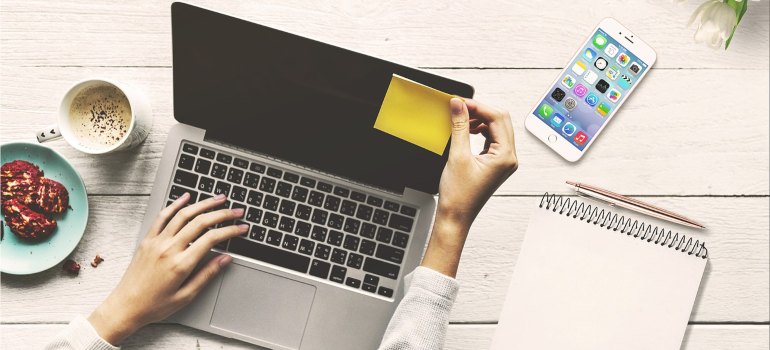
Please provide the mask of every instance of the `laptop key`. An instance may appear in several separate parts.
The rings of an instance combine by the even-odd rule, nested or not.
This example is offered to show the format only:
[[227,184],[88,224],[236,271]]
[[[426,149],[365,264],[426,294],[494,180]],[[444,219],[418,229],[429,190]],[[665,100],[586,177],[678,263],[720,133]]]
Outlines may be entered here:
[[308,204],[318,207],[322,206],[324,202],[324,194],[320,192],[314,191],[310,191],[310,194],[308,200]]
[[356,203],[349,200],[343,200],[340,207],[340,212],[345,215],[352,216],[354,216],[356,211],[357,205]]
[[346,251],[336,248],[334,248],[331,257],[330,261],[334,262],[338,264],[345,264],[347,253]]
[[402,216],[398,214],[392,214],[389,221],[388,226],[395,229],[407,232],[411,231],[414,220],[405,216]]
[[276,183],[275,180],[267,177],[262,177],[262,179],[259,186],[259,189],[264,192],[271,193],[273,192]]
[[327,279],[331,265],[329,263],[317,260],[314,259],[311,265],[310,270],[310,275],[324,279]]
[[324,209],[331,211],[336,211],[339,209],[340,199],[339,197],[336,197],[332,195],[327,195],[324,204]]
[[295,216],[300,219],[305,220],[310,220],[310,217],[312,212],[312,208],[309,206],[303,204],[299,204],[296,209],[295,212]]
[[216,152],[215,151],[204,148],[201,148],[199,155],[202,157],[209,159],[214,159],[215,157]]
[[406,248],[408,244],[409,236],[406,234],[402,232],[397,231],[394,235],[391,243],[395,246],[402,248]]
[[325,242],[327,234],[327,229],[321,226],[314,225],[312,229],[311,238],[317,241],[321,242]]
[[360,245],[359,252],[370,256],[374,254],[376,246],[376,242],[365,239],[363,239]]
[[366,195],[362,193],[354,191],[351,192],[350,198],[354,200],[355,201],[361,202],[365,202],[366,198]]
[[230,199],[241,202],[246,201],[247,189],[239,186],[233,186],[232,189],[230,196]]
[[349,194],[350,191],[348,189],[337,186],[335,186],[333,194],[338,195],[338,196],[347,198]]
[[285,232],[290,233],[294,231],[295,221],[295,219],[289,217],[283,216],[285,217],[281,217],[278,227],[278,229]]
[[400,267],[396,265],[382,261],[368,257],[365,260],[363,268],[364,271],[384,277],[395,280],[398,276],[399,271]]
[[250,207],[247,212],[245,217],[247,221],[257,224],[261,223],[262,212],[263,214],[262,210],[252,207]]
[[184,152],[189,153],[194,155],[198,153],[198,148],[197,146],[185,143],[184,142],[182,149]]
[[359,246],[360,238],[350,235],[346,235],[343,246],[346,249],[352,251],[357,251]]
[[201,176],[197,187],[198,190],[210,193],[213,189],[215,184],[215,180],[207,177]]
[[371,238],[374,239],[376,234],[377,226],[370,223],[364,223],[363,222],[360,230],[360,235],[367,238]]
[[402,206],[400,212],[405,215],[412,217],[414,217],[416,214],[416,209],[411,207],[406,206]]
[[353,254],[352,252],[348,254],[347,266],[353,268],[360,269],[362,265],[364,257],[362,255],[354,253]]
[[215,195],[222,194],[226,196],[226,197],[229,196],[231,185],[228,183],[220,181],[218,181],[214,189],[214,193]]
[[300,181],[300,184],[307,187],[314,188],[316,184],[316,180],[305,177],[302,177]]
[[312,254],[314,249],[315,243],[311,241],[306,239],[302,239],[299,244],[299,247],[298,252],[306,255],[310,255]]
[[250,231],[249,238],[255,240],[260,241],[260,242],[264,240],[267,232],[266,228],[256,225],[252,225]]
[[342,245],[342,243],[344,235],[343,233],[335,230],[330,230],[328,236],[327,243],[338,247]]
[[272,167],[267,169],[267,175],[273,177],[278,178],[280,179],[283,173],[284,172],[280,170]]
[[261,164],[253,162],[252,162],[249,167],[250,170],[254,172],[260,173],[264,173],[265,171],[265,166]]
[[294,186],[294,188],[293,192],[291,196],[292,199],[299,202],[305,202],[306,199],[309,192],[309,190],[305,188],[298,186]]
[[311,224],[308,223],[303,221],[297,221],[296,224],[294,234],[295,234],[302,237],[308,237],[310,233],[311,229]]
[[286,198],[290,197],[292,189],[292,185],[286,182],[280,181],[282,182],[279,182],[276,188],[275,193],[277,195]]
[[211,168],[211,162],[205,159],[201,158],[199,158],[196,162],[194,169],[194,171],[200,174],[207,175],[208,175]]
[[215,163],[212,168],[210,175],[216,178],[220,179],[224,179],[226,176],[228,167],[224,165],[217,163]]
[[361,281],[357,279],[350,277],[349,276],[346,280],[345,284],[350,287],[358,289],[360,287]]
[[217,155],[216,160],[223,163],[230,164],[232,161],[232,156],[220,153],[220,154]]
[[279,218],[280,217],[276,214],[271,212],[264,212],[263,217],[262,224],[271,228],[275,228],[277,225]]
[[350,217],[346,218],[345,219],[345,223],[343,227],[343,231],[353,234],[358,234],[358,231],[361,223],[360,221]]
[[175,200],[182,196],[185,193],[190,193],[191,195],[196,194],[194,191],[183,188],[178,186],[172,185],[171,189],[170,190],[169,199]]
[[388,212],[385,211],[381,209],[375,209],[374,212],[372,219],[373,222],[380,225],[386,225],[388,221],[388,216],[389,216]]
[[333,228],[338,229],[342,229],[344,221],[344,217],[341,215],[335,213],[331,213],[327,222],[327,225]]
[[393,296],[393,290],[385,287],[384,286],[380,286],[378,290],[378,294],[389,298]]
[[332,268],[331,273],[329,279],[330,280],[334,282],[342,284],[345,280],[345,277],[347,270],[345,267],[334,265]]
[[236,237],[231,240],[228,250],[233,253],[241,255],[302,273],[306,273],[310,264],[310,258],[299,254],[262,244],[242,238]]
[[376,286],[379,284],[379,280],[380,280],[378,276],[376,276],[369,274],[365,274],[363,282],[369,284],[371,284]]
[[285,199],[283,199],[280,204],[279,211],[282,214],[291,216],[295,213],[294,212],[296,205],[297,204],[293,202]]
[[283,178],[285,180],[292,183],[297,183],[299,180],[299,175],[287,172],[285,172]]
[[174,183],[188,187],[195,188],[198,181],[198,175],[182,170],[176,170],[173,180]]
[[315,187],[319,190],[324,192],[331,193],[333,188],[334,187],[330,184],[323,182],[318,182],[317,186]]
[[328,260],[330,254],[331,248],[332,247],[320,243],[316,245],[314,256],[319,259]]
[[376,240],[380,242],[386,243],[390,243],[393,234],[393,230],[389,229],[385,227],[380,227],[377,233]]
[[295,236],[289,235],[284,235],[283,241],[281,246],[285,249],[293,251],[296,250],[298,244],[299,238]]
[[247,203],[250,205],[257,206],[261,206],[263,195],[261,192],[253,191],[255,190],[250,190],[247,197]]
[[404,251],[398,248],[395,248],[384,244],[380,244],[377,248],[375,256],[378,258],[395,263],[399,264],[403,261],[404,255]]
[[321,209],[316,208],[313,212],[311,220],[314,223],[321,225],[325,225],[327,220],[328,214],[327,212]]
[[207,199],[212,198],[212,195],[207,194],[203,193],[202,192],[199,196],[199,201],[202,201]]
[[365,221],[369,221],[371,218],[372,213],[373,209],[372,207],[362,204],[357,207],[359,208],[358,209],[356,215],[357,218]]
[[275,246],[279,246],[280,245],[283,234],[281,232],[274,230],[269,230],[265,241],[267,243]]
[[188,170],[192,170],[195,162],[195,157],[185,154],[181,154],[179,159],[178,166],[181,168]]
[[254,173],[250,172],[246,172],[243,184],[244,185],[251,188],[257,188],[259,184],[259,182],[260,176]]
[[274,211],[276,211],[280,202],[280,198],[270,195],[266,195],[263,201],[263,208]]
[[376,286],[370,284],[364,283],[361,289],[368,292],[375,293],[376,291]]
[[243,170],[238,169],[234,167],[231,167],[229,171],[227,177],[227,181],[238,184],[240,184],[242,180],[244,174]]
[[248,168],[249,162],[246,160],[239,158],[235,158],[234,162],[233,163],[234,166],[244,169]]
[[398,212],[400,207],[401,206],[397,203],[385,200],[384,208],[391,211]]
[[381,207],[383,203],[383,200],[380,198],[372,196],[369,196],[367,200],[367,204],[378,207]]

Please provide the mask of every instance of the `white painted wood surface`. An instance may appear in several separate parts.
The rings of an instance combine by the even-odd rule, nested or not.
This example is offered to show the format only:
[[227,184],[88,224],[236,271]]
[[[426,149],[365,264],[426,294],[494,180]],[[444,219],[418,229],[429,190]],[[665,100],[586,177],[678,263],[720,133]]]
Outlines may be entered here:
[[[697,2],[680,5],[668,1],[410,1],[357,1],[306,2],[302,1],[194,1],[205,6],[265,24],[454,77],[475,85],[478,100],[509,110],[514,121],[521,167],[484,209],[471,232],[458,277],[463,287],[453,312],[447,349],[484,349],[489,345],[529,215],[542,191],[568,193],[561,181],[568,178],[599,184],[623,193],[647,196],[649,200],[705,222],[709,229],[697,234],[707,241],[712,254],[682,349],[767,349],[770,318],[768,284],[770,212],[768,77],[770,17],[770,1],[752,2],[729,51],[713,51],[691,41],[693,31],[683,27]],[[75,314],[87,314],[113,287],[128,264],[168,128],[173,125],[169,1],[43,1],[3,0],[0,4],[0,142],[31,140],[35,129],[53,122],[59,98],[73,81],[92,76],[106,76],[129,82],[145,90],[151,98],[155,119],[153,131],[141,148],[114,156],[96,157],[79,154],[61,141],[49,144],[70,159],[85,179],[92,208],[88,230],[72,257],[85,263],[98,253],[107,259],[98,269],[86,267],[79,277],[68,277],[56,269],[26,277],[3,275],[0,291],[0,349],[37,348]],[[656,48],[660,61],[581,163],[573,165],[559,159],[523,130],[523,119],[594,24],[606,16],[616,17]],[[246,344],[178,326],[156,324],[128,340],[126,348],[178,349],[183,348],[252,348]]]

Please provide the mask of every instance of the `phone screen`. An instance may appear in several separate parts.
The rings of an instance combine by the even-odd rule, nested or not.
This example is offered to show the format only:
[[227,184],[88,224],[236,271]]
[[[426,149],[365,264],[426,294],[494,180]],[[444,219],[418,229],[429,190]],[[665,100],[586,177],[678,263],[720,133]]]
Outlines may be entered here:
[[584,46],[574,60],[570,62],[534,112],[535,116],[545,123],[574,146],[582,151],[613,113],[648,68],[648,64],[641,60],[603,30],[599,28]]

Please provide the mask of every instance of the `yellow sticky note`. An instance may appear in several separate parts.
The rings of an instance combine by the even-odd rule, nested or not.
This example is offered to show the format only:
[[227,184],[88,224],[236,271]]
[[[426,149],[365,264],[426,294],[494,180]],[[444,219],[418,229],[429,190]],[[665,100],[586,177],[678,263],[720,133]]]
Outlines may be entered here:
[[375,122],[374,128],[433,152],[442,155],[451,134],[451,125],[449,101],[453,96],[394,74],[392,78]]

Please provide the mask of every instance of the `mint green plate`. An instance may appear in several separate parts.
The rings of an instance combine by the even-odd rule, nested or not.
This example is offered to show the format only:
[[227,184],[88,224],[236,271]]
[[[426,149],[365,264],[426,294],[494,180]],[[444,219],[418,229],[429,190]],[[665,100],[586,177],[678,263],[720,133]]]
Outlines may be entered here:
[[50,148],[31,143],[10,143],[0,146],[0,157],[3,164],[15,160],[25,160],[37,165],[44,172],[44,176],[62,183],[69,192],[69,204],[71,208],[64,213],[54,216],[57,221],[57,227],[52,235],[47,239],[36,242],[29,242],[21,240],[12,232],[3,219],[3,238],[0,242],[0,272],[18,275],[26,275],[46,270],[61,263],[75,248],[84,234],[88,218],[88,205],[87,196],[84,184],[80,176],[65,158]]

